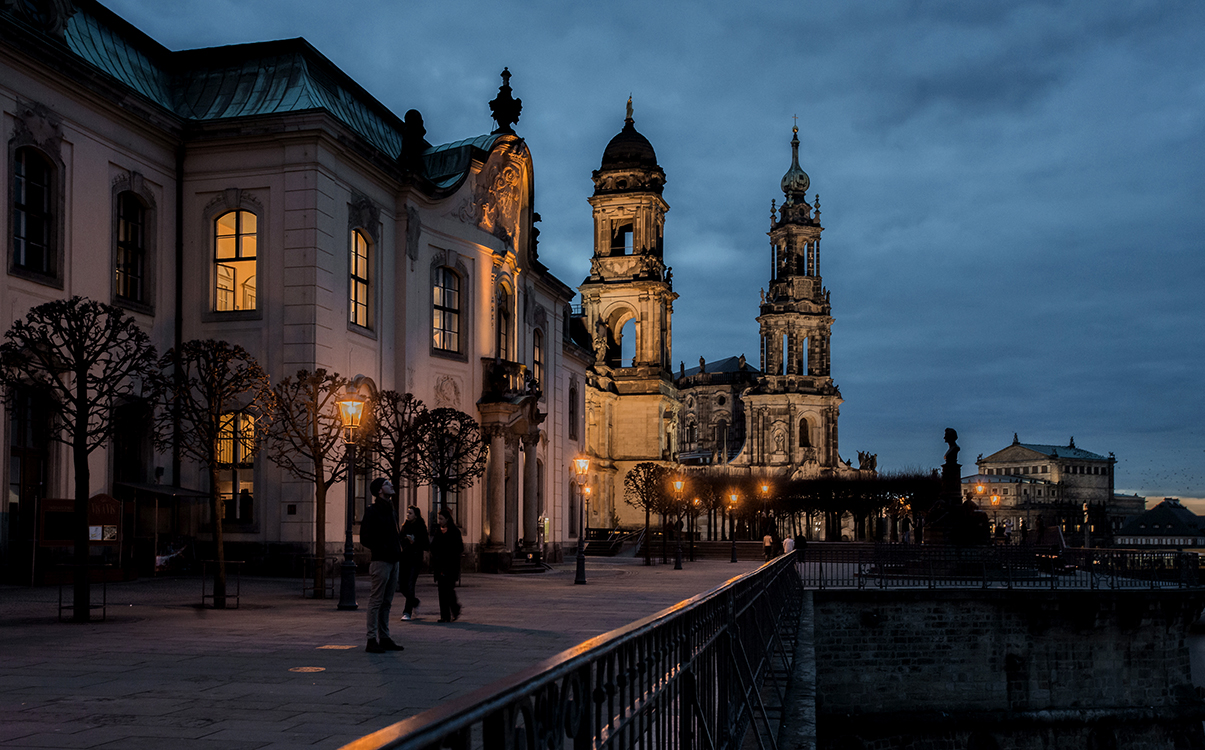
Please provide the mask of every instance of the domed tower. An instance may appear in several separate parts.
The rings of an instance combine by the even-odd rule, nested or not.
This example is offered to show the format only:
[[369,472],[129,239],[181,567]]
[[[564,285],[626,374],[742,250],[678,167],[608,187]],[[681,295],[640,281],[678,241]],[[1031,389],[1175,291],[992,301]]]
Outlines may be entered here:
[[781,208],[771,208],[771,277],[760,306],[761,368],[766,377],[745,397],[748,441],[741,458],[750,465],[795,467],[796,474],[813,475],[841,469],[837,446],[840,394],[830,375],[830,330],[833,322],[828,291],[823,286],[820,268],[820,212],[818,195],[811,206],[805,197],[811,181],[799,164],[798,127],[793,128],[791,164],[780,184],[785,198]]
[[[580,287],[586,321],[594,341],[597,368],[641,370],[644,377],[668,375],[671,365],[671,320],[673,299],[671,272],[663,262],[663,237],[664,217],[669,208],[662,196],[665,176],[650,142],[635,129],[629,98],[623,129],[606,145],[599,170],[593,171],[594,193],[589,199],[594,217],[594,249],[590,275]],[[621,361],[621,346],[624,335],[634,335],[631,361]]]
[[590,508],[590,523],[605,523],[616,516],[633,523],[644,520],[622,502],[624,475],[639,462],[670,460],[677,448],[678,393],[671,374],[673,292],[671,272],[663,260],[663,225],[668,205],[662,197],[665,176],[650,142],[635,129],[630,98],[623,128],[605,147],[599,169],[593,172],[594,249],[590,274],[580,286],[583,320],[592,338],[595,360],[586,391],[586,450],[594,459],[591,468],[595,491]]

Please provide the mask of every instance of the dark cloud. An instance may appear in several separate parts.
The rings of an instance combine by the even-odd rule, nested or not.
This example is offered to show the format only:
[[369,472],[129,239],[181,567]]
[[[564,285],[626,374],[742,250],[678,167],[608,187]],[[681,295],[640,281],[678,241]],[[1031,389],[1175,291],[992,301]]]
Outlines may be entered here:
[[171,49],[304,36],[389,108],[422,110],[432,141],[451,141],[490,130],[489,109],[504,64],[525,107],[518,128],[533,149],[543,259],[569,284],[581,283],[591,250],[590,176],[633,95],[637,127],[651,140],[668,175],[667,260],[675,269],[674,362],[744,354],[757,362],[757,292],[768,280],[768,206],[789,163],[791,116],[799,115],[801,159],[821,197],[824,224],[823,273],[834,304],[833,373],[842,390],[841,452],[876,451],[884,468],[938,465],[944,452],[942,429],[957,427],[967,464],[1010,443],[1013,431],[1033,442],[1066,443],[1118,456],[1118,488],[1153,495],[1205,496],[1202,377],[1205,366],[1205,251],[1205,44],[1205,4],[1194,2],[1073,3],[1065,2],[637,3],[362,3],[336,14],[325,1],[272,2],[112,0],[111,7]]

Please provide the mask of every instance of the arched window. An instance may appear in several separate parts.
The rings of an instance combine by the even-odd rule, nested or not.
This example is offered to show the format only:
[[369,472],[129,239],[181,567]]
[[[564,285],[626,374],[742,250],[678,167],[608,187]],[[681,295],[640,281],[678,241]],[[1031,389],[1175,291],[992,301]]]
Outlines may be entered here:
[[215,285],[214,308],[217,312],[236,311],[248,311],[257,309],[257,270],[256,265],[258,236],[257,217],[253,212],[242,210],[233,210],[218,216],[215,222]]
[[715,427],[715,444],[716,450],[724,460],[727,460],[728,452],[728,423],[724,420],[720,420]]
[[117,227],[115,273],[115,290],[117,298],[138,303],[148,303],[146,292],[146,271],[147,257],[146,234],[146,208],[136,193],[127,190],[117,196]]
[[500,287],[497,296],[496,356],[502,360],[512,360],[511,341],[511,324],[512,320],[511,307],[511,295],[505,287]]
[[633,252],[633,226],[630,222],[614,227],[611,243],[610,254],[614,256],[625,255],[631,255]]
[[544,378],[544,350],[543,335],[542,331],[536,329],[533,333],[532,365],[534,378],[542,390],[545,389]]
[[370,244],[365,234],[359,230],[352,230],[351,235],[351,249],[349,263],[349,318],[351,323],[366,328],[372,328],[370,306],[371,284],[371,269]]
[[807,418],[800,419],[799,432],[799,444],[801,448],[811,447],[809,424]]
[[433,287],[433,345],[435,349],[448,352],[459,352],[461,344],[460,329],[460,292],[461,278],[448,267],[440,267],[435,270],[435,277]]
[[32,147],[23,147],[15,149],[14,160],[12,212],[13,252],[13,267],[24,271],[49,276],[57,275],[57,267],[53,242],[55,195],[55,170],[50,160]]

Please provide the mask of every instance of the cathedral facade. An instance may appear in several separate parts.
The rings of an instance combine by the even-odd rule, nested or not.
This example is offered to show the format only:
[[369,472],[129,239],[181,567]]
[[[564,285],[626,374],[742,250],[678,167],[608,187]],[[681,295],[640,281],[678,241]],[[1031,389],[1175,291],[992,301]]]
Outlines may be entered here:
[[[793,133],[791,165],[781,182],[783,204],[771,206],[769,283],[759,306],[760,369],[752,367],[741,354],[689,369],[682,362],[676,375],[671,372],[673,300],[672,270],[665,262],[665,215],[669,207],[661,195],[666,178],[650,142],[635,129],[630,100],[624,126],[605,148],[600,168],[594,172],[594,248],[590,275],[579,287],[582,299],[581,327],[593,344],[595,360],[587,376],[587,451],[593,458],[596,493],[588,521],[594,526],[637,523],[637,511],[623,505],[624,475],[639,462],[654,462],[688,472],[701,465],[738,477],[798,479],[873,471],[874,457],[867,456],[858,470],[841,459],[838,449],[839,390],[831,376],[831,303],[821,275],[819,198],[808,203],[809,178],[799,165],[797,127]],[[624,336],[635,337],[631,361],[620,359]]]

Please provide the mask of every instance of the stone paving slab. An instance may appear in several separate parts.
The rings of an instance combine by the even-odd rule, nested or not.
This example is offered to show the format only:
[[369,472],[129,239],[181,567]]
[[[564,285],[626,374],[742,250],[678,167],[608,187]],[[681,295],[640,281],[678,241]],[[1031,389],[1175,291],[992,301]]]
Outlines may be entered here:
[[[589,558],[586,586],[574,585],[574,563],[559,564],[546,574],[515,576],[464,575],[458,592],[465,610],[457,623],[438,624],[437,594],[429,576],[419,581],[419,618],[401,623],[401,597],[396,598],[390,634],[406,651],[376,655],[364,653],[368,578],[356,581],[360,611],[338,612],[333,601],[302,599],[295,579],[243,578],[241,608],[221,611],[201,608],[198,578],[168,578],[109,584],[107,622],[83,624],[57,622],[58,588],[0,587],[0,750],[59,748],[161,748],[169,743],[173,750],[267,750],[302,747],[331,749],[513,673],[588,639],[647,616],[756,568],[761,562],[697,561],[675,572],[670,564],[645,567],[639,558]],[[321,671],[290,671],[302,667],[318,667]]]

